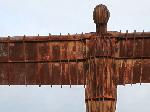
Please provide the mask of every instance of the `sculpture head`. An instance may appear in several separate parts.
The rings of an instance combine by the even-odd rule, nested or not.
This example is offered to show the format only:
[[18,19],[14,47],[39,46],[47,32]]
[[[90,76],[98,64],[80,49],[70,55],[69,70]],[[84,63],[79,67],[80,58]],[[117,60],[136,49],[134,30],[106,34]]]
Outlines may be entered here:
[[107,24],[107,23],[109,19],[110,15],[109,11],[105,5],[99,4],[101,5],[97,5],[94,9],[93,14],[93,19],[95,24],[104,24],[102,23],[106,24]]
[[101,5],[97,5],[94,10],[93,13],[93,18],[94,22],[96,25],[96,34],[100,36],[108,35],[107,34],[107,23],[109,19],[110,15],[109,11],[105,5],[99,4]]

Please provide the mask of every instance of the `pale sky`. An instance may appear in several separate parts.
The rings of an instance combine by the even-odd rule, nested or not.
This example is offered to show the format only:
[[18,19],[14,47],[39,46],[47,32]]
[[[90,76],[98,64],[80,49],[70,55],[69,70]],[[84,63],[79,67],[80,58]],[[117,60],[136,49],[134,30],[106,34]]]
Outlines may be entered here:
[[[17,36],[28,35],[33,36],[38,35],[43,35],[47,36],[50,32],[52,35],[67,34],[84,33],[95,32],[95,25],[92,16],[94,8],[99,4],[103,4],[107,6],[110,12],[110,19],[108,25],[108,31],[117,31],[122,30],[122,33],[129,29],[129,32],[133,32],[135,29],[138,32],[146,31],[150,31],[150,13],[149,15],[150,7],[150,0],[0,0],[0,37],[9,36]],[[55,86],[52,88],[49,86],[43,86],[39,88],[38,86],[0,86],[0,112],[64,112],[85,112],[85,90],[83,86],[74,86],[70,89],[68,85],[60,89],[60,86]],[[142,84],[140,87],[138,83],[137,85],[133,85],[119,86],[118,89],[117,112],[149,112],[150,108],[150,84]]]

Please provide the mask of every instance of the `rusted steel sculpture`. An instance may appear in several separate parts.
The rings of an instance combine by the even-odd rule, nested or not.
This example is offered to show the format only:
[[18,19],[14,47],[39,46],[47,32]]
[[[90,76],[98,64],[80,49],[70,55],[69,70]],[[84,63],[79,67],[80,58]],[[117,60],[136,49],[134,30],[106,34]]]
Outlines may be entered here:
[[63,35],[55,36],[51,35],[47,36],[30,36],[6,37],[0,38],[0,85],[62,85],[81,85],[86,85],[86,92],[85,99],[87,108],[87,112],[115,112],[116,108],[117,90],[117,85],[133,84],[138,83],[150,83],[150,52],[149,48],[150,38],[150,32],[135,33],[137,32],[131,33],[111,32],[107,31],[107,24],[109,17],[109,12],[106,6],[102,5],[98,5],[94,10],[93,17],[96,24],[96,33],[92,33],[71,35]]

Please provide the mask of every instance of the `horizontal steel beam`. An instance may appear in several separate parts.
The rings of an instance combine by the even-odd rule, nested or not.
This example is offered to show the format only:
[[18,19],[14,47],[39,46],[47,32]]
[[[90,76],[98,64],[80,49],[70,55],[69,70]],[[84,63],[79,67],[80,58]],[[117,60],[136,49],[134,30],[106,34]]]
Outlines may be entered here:
[[[87,73],[90,71],[96,72],[94,68],[93,71],[90,64],[91,62],[97,66],[96,75],[102,67],[106,66],[102,64],[103,60],[107,61],[111,60],[111,62],[108,66],[112,73],[113,71],[113,76],[111,76],[116,85],[132,84],[137,83],[149,83],[150,81],[149,69],[150,63],[149,64],[150,54],[149,46],[150,40],[150,32],[134,33],[126,33],[112,32],[108,32],[108,36],[98,36],[94,33],[76,35],[62,36],[64,35],[54,36],[51,35],[47,36],[31,36],[10,37],[0,38],[0,84],[3,85],[86,85]],[[134,36],[133,38],[129,38],[130,36]]]

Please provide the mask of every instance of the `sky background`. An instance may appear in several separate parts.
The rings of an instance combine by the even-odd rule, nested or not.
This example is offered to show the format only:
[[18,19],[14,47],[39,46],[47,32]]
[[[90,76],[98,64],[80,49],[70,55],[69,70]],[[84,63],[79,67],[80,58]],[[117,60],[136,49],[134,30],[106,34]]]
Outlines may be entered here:
[[[108,25],[108,31],[117,31],[122,30],[122,33],[129,29],[129,32],[133,32],[135,29],[138,32],[146,31],[150,31],[150,6],[150,0],[0,0],[0,37],[11,36],[19,36],[26,35],[28,36],[43,35],[47,36],[50,32],[52,35],[67,34],[84,33],[95,32],[95,25],[93,21],[93,11],[97,4],[105,4],[108,8],[110,12],[110,17]],[[0,112],[64,112],[85,112],[85,90],[83,86],[73,86],[70,90],[70,86],[64,86],[61,89],[60,86],[53,86],[53,89],[49,86],[43,86],[39,88],[38,86],[0,86]],[[140,86],[137,84],[135,85],[118,86],[117,112],[149,112],[150,108],[150,84],[143,84]]]

